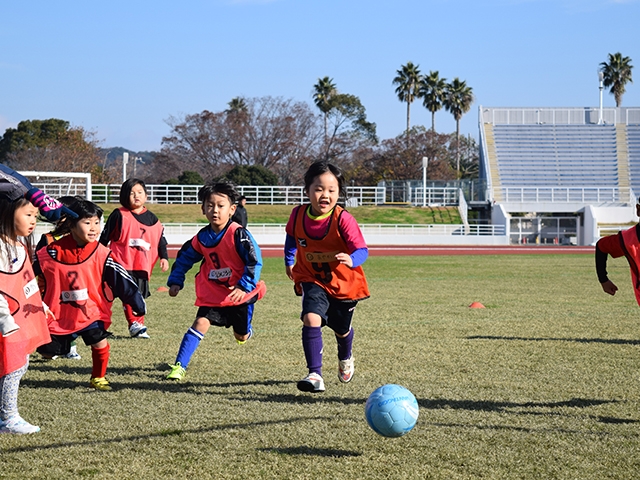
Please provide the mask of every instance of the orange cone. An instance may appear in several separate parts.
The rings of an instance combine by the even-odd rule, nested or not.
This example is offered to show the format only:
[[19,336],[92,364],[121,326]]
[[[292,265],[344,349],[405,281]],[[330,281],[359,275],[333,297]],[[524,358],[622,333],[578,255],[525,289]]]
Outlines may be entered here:
[[169,289],[167,287],[163,286],[159,287],[157,289],[158,292],[167,292]]
[[482,303],[478,302],[474,302],[468,306],[470,307],[468,308],[485,308],[485,307]]

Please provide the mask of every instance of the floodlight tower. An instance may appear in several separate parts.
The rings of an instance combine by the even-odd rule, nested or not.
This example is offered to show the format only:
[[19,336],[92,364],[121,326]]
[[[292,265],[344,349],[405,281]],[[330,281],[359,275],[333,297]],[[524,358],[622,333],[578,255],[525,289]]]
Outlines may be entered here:
[[603,116],[603,92],[604,84],[603,86],[604,75],[602,71],[598,71],[599,85],[599,117],[598,124],[600,125],[604,123]]
[[422,157],[423,175],[423,207],[426,207],[426,198],[427,184],[426,186],[427,175],[428,157]]

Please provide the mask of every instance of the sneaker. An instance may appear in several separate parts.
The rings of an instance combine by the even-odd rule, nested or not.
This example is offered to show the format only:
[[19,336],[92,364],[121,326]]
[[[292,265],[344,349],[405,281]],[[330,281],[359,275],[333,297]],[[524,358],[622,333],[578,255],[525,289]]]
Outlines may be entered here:
[[172,368],[171,369],[170,373],[168,374],[166,378],[168,379],[175,380],[181,380],[185,377],[186,373],[186,371],[178,361],[175,365],[168,365]]
[[339,360],[339,373],[338,371],[339,380],[343,383],[347,383],[351,381],[354,373],[354,357],[352,356],[345,360]]
[[305,392],[309,392],[314,393],[326,391],[325,390],[323,378],[319,374],[312,372],[303,379],[298,382],[297,385],[298,390]]
[[146,333],[148,328],[144,325],[134,321],[130,326],[129,328],[130,336],[136,338],[146,338],[146,339],[150,338],[148,334]]
[[112,389],[109,383],[106,379],[105,377],[94,377],[90,379],[90,387],[100,391],[111,391]]
[[68,354],[64,355],[64,358],[78,360],[82,359],[81,358],[81,357],[77,352],[76,346],[74,345],[72,345]]
[[40,431],[40,427],[30,424],[23,419],[18,415],[16,415],[5,421],[0,421],[0,433],[21,434],[28,434],[35,433]]
[[240,345],[244,345],[248,340],[252,338],[253,334],[253,331],[251,327],[250,328],[248,334],[249,334],[246,340],[241,341],[236,338],[236,342]]

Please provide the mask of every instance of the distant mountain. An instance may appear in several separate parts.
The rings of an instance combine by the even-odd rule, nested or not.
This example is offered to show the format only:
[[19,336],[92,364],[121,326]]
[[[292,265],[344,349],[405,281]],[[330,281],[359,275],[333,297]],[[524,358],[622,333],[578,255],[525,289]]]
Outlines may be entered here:
[[145,164],[149,164],[154,158],[157,152],[141,151],[140,152],[132,151],[122,147],[112,147],[110,148],[100,148],[99,151],[102,158],[106,157],[107,161],[106,164],[108,166],[112,164],[118,159],[122,158],[124,152],[129,152],[129,161],[131,162],[133,158],[140,157],[140,163]]

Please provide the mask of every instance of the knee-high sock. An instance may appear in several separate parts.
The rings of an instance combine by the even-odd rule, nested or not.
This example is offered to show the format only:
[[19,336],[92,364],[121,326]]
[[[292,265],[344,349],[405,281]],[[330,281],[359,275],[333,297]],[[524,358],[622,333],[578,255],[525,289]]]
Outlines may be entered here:
[[91,348],[92,352],[92,378],[100,378],[105,377],[107,369],[109,359],[110,355],[110,346],[108,343],[106,346],[100,349],[93,347]]
[[133,322],[137,322],[144,325],[145,319],[145,317],[143,316],[138,317],[133,314],[133,311],[131,306],[126,304],[123,304],[123,308],[125,316],[126,319],[129,325],[130,326]]
[[354,335],[354,330],[352,326],[347,336],[343,338],[336,336],[338,349],[338,360],[345,360],[349,359],[352,355],[352,347]]
[[28,356],[27,361],[24,366],[0,378],[0,420],[4,421],[18,414],[18,402],[17,404],[19,384],[22,377],[27,370],[28,366]]
[[176,359],[176,363],[180,363],[183,368],[187,367],[195,351],[204,337],[204,335],[193,328],[189,328],[182,340]]
[[322,367],[323,341],[321,327],[315,327],[303,326],[302,331],[302,343],[309,373],[316,373],[321,375]]

